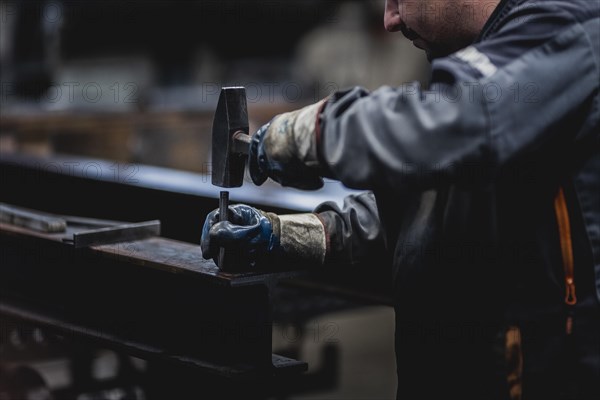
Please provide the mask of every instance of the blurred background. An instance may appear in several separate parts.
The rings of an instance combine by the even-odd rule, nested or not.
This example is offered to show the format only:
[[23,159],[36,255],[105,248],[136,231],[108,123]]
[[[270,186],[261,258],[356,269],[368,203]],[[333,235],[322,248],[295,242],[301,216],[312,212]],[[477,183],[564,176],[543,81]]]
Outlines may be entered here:
[[[426,86],[430,70],[424,55],[399,33],[389,34],[383,28],[384,0],[318,0],[76,1],[0,1],[0,152],[5,153],[26,153],[40,156],[73,155],[207,173],[210,159],[212,121],[221,86],[246,86],[252,131],[277,114],[315,102],[334,91],[357,84],[372,90],[384,85],[398,86],[415,80]],[[325,381],[289,397],[298,399],[371,398],[395,398],[395,371],[393,341],[393,310],[381,302],[356,302],[303,294],[280,300],[281,307],[275,311],[274,352],[294,355],[310,364],[309,373],[325,371]],[[47,336],[40,329],[26,330],[0,320],[0,386],[19,381],[76,399],[145,399],[143,388],[120,380],[113,388],[95,392],[68,392],[74,380],[72,354],[82,352],[81,348]],[[106,350],[85,348],[85,354],[92,354],[94,379],[110,381],[125,371],[144,372],[145,362]],[[302,312],[301,324],[288,316]],[[16,365],[28,365],[26,370],[9,369]]]
[[253,128],[267,121],[277,113],[317,101],[337,89],[357,85],[373,89],[385,84],[395,86],[415,80],[423,82],[428,78],[428,67],[424,56],[398,33],[389,35],[382,27],[384,0],[345,1],[341,0],[234,1],[229,0],[174,1],[1,1],[0,8],[1,145],[3,151],[18,150],[41,154],[66,153],[163,166],[201,172],[209,160],[210,128],[220,88],[226,85],[247,86]]

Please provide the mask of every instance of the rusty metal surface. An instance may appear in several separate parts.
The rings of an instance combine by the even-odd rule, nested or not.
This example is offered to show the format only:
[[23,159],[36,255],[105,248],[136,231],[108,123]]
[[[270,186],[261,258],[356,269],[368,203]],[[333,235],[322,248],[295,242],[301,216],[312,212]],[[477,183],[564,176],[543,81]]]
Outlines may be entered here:
[[[216,284],[235,287],[240,286],[260,284],[270,284],[279,279],[300,276],[306,273],[301,270],[261,271],[230,273],[220,271],[213,261],[203,259],[200,245],[194,245],[184,242],[158,237],[153,237],[145,239],[121,242],[120,243],[90,246],[89,251],[97,256],[176,274],[182,274]],[[77,231],[70,227],[63,233],[45,233],[7,224],[0,223],[0,232],[4,235],[18,236],[31,239],[36,238],[50,242],[63,243],[71,238]]]
[[209,280],[219,284],[224,284],[233,287],[260,284],[270,284],[274,280],[299,276],[306,274],[303,270],[261,271],[238,273],[229,273],[220,271],[213,261],[204,259],[199,246],[163,238],[151,238],[143,240],[110,245],[96,246],[91,248],[101,255],[111,257],[118,256],[121,260],[177,274],[187,274],[205,280]]

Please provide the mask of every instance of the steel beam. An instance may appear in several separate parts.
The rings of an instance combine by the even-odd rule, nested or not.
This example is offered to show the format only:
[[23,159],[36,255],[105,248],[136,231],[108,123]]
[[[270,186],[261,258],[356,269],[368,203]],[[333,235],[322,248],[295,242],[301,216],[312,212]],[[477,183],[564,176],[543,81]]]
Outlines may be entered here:
[[272,320],[269,288],[274,281],[284,276],[293,276],[296,272],[228,274],[221,273],[213,262],[202,259],[200,247],[159,237],[80,249],[62,241],[60,234],[44,233],[0,223],[0,247],[2,262],[0,269],[0,314],[36,324],[69,337],[91,339],[109,347],[120,349],[145,358],[155,358],[187,365],[222,376],[243,379],[260,377],[265,378],[304,371],[306,363],[271,355]]

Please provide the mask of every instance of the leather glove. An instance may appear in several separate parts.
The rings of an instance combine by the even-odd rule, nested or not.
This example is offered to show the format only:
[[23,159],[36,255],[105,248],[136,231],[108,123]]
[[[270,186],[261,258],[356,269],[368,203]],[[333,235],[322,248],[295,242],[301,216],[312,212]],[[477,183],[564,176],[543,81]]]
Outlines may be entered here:
[[250,269],[279,258],[292,260],[293,259],[312,264],[323,264],[326,252],[326,241],[325,228],[316,214],[277,215],[272,213],[267,213],[246,205],[235,205],[229,207],[230,213],[229,221],[219,222],[219,210],[214,210],[207,216],[202,231],[201,248],[205,259],[212,259],[217,263],[219,248],[223,247],[234,256],[240,270]]
[[295,111],[279,115],[274,118],[270,122],[259,129],[252,139],[249,152],[249,171],[253,182],[257,185],[262,185],[269,177],[284,186],[291,186],[299,189],[310,190],[315,190],[323,187],[323,180],[321,176],[321,170],[317,155],[317,142],[316,133],[319,114],[326,100],[325,99],[317,103]]

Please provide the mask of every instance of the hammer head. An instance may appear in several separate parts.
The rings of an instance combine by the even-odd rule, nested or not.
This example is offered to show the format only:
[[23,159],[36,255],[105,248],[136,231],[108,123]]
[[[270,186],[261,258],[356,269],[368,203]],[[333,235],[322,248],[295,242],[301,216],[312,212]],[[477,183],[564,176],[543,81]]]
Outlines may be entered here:
[[236,150],[234,135],[240,132],[248,134],[249,130],[246,91],[244,87],[225,87],[221,91],[214,119],[212,134],[212,184],[224,188],[242,187],[247,155]]

